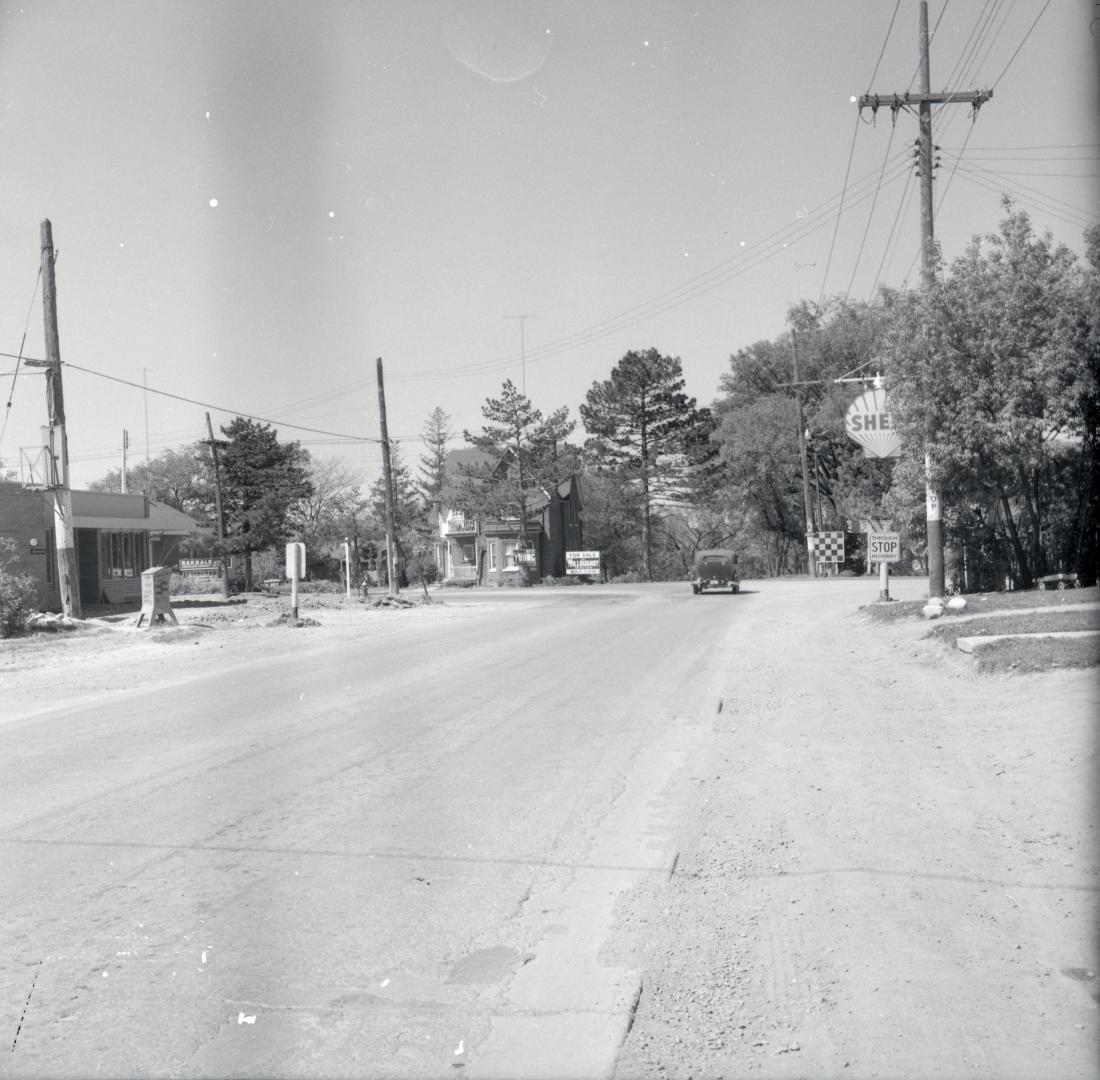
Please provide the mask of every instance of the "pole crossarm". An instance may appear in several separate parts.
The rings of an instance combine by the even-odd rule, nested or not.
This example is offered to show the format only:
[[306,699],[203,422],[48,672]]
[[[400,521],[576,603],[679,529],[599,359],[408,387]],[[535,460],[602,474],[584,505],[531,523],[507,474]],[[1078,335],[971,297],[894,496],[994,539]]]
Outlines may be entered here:
[[980,90],[978,91],[948,91],[933,93],[907,91],[900,94],[881,95],[868,93],[860,96],[858,103],[859,109],[869,108],[874,112],[883,106],[888,106],[894,113],[904,108],[926,104],[970,103],[976,110],[993,97],[993,90]]

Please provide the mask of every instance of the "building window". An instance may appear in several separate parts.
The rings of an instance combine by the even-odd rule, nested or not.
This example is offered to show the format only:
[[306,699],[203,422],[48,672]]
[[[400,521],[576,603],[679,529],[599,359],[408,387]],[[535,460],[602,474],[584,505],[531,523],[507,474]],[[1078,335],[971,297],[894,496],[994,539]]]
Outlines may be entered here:
[[145,532],[127,531],[100,531],[99,536],[100,568],[101,580],[107,581],[138,577],[143,570],[148,569],[147,541]]
[[498,569],[498,541],[493,540],[488,543],[489,570],[494,571]]

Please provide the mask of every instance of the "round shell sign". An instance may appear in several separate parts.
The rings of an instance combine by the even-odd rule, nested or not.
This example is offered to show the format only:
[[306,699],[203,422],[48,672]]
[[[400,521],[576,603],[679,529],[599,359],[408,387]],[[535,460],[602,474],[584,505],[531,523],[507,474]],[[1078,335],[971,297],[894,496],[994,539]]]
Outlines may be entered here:
[[900,439],[892,423],[892,419],[888,409],[885,389],[878,387],[864,392],[848,408],[845,419],[847,434],[864,448],[864,456],[882,458],[897,457],[900,452]]

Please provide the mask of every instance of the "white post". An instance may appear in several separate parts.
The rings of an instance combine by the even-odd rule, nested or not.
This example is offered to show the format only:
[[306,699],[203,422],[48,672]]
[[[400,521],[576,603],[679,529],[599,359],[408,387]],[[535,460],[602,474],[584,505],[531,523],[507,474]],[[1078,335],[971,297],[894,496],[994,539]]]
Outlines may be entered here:
[[292,589],[291,595],[292,613],[294,620],[298,620],[298,583],[305,566],[305,544],[300,542],[286,544],[286,572],[291,581]]
[[346,598],[350,601],[351,595],[351,581],[350,577],[351,573],[350,560],[350,546],[348,538],[345,537],[344,545],[345,559]]

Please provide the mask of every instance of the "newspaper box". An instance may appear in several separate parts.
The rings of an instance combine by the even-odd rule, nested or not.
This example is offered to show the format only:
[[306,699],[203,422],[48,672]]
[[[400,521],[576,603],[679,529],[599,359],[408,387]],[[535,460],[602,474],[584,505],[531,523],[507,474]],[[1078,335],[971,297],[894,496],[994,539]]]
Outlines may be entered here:
[[171,607],[169,593],[171,570],[166,567],[155,567],[143,571],[141,575],[142,593],[142,608],[135,625],[149,630],[156,623],[170,622],[178,626],[178,621]]

